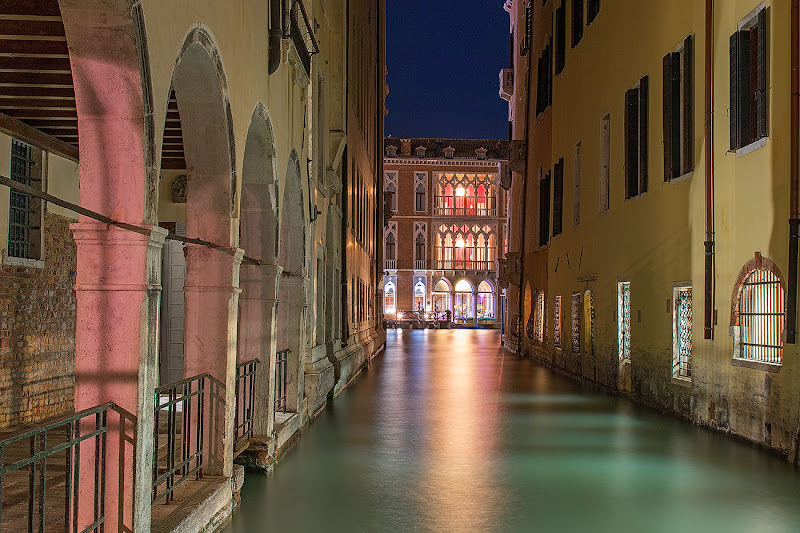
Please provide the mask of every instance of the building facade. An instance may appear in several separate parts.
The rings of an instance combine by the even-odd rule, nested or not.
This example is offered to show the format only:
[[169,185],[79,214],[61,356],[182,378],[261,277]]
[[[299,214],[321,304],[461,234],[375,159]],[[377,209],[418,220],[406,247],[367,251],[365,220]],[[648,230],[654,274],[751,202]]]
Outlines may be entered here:
[[418,317],[428,319],[449,317],[458,325],[493,327],[499,325],[504,295],[497,280],[498,262],[504,257],[506,242],[506,192],[502,186],[501,177],[506,170],[507,140],[429,139],[403,139],[385,138],[384,187],[385,209],[392,214],[383,230],[384,264],[382,314],[390,320]]
[[505,1],[511,20],[511,66],[501,73],[501,93],[510,103],[513,178],[509,259],[503,278],[509,285],[506,346],[570,373],[677,414],[696,423],[737,435],[797,459],[798,405],[796,326],[798,134],[797,48],[798,14],[789,0],[713,2],[638,2],[623,0]]
[[[8,175],[0,189],[0,318],[0,429],[13,431],[21,424],[39,424],[56,416],[74,416],[78,427],[100,412],[108,427],[104,471],[98,471],[92,453],[68,447],[83,476],[74,496],[60,495],[81,531],[102,517],[107,531],[149,531],[166,513],[154,501],[172,497],[176,480],[199,470],[230,492],[241,486],[241,472],[234,460],[267,469],[313,417],[381,350],[384,340],[377,287],[382,273],[382,149],[385,86],[384,1],[307,0],[237,1],[232,3],[82,0],[4,3],[0,10],[9,38],[0,43],[4,81],[0,90],[0,164]],[[164,453],[164,442],[188,441],[183,466],[175,467]],[[165,421],[186,412],[183,431]],[[95,472],[103,477],[104,492],[91,482]],[[232,497],[218,511],[230,512]]]

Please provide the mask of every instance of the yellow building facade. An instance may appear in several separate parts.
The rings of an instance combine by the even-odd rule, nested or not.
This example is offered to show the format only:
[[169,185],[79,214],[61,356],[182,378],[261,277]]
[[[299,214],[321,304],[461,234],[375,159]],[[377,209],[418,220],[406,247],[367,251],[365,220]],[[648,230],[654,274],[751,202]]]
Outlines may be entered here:
[[[791,157],[800,147],[791,144],[791,85],[791,1],[639,2],[620,0],[554,0],[545,4],[516,1],[506,3],[512,22],[516,74],[533,57],[530,84],[517,78],[511,103],[515,137],[528,149],[524,172],[515,173],[515,187],[527,187],[524,251],[529,267],[522,274],[521,351],[571,373],[702,424],[729,432],[794,457],[798,431],[797,348],[786,340],[789,295]],[[512,233],[522,234],[522,216],[512,218]],[[713,250],[707,287],[706,248]],[[710,111],[710,136],[705,130],[706,111]],[[709,87],[711,107],[706,108],[705,88]],[[535,264],[530,255],[547,254]],[[530,34],[530,50],[525,50],[526,34]]]

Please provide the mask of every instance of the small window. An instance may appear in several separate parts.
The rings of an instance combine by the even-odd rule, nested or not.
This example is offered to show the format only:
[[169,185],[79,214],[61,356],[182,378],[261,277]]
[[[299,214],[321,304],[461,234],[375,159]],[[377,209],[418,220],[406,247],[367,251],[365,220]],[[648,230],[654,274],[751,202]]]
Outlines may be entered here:
[[664,181],[675,179],[693,170],[693,149],[694,139],[693,116],[693,39],[690,35],[683,42],[677,51],[667,54],[663,59],[664,78],[663,83],[663,130],[664,152]]
[[606,115],[601,122],[601,136],[600,169],[600,213],[606,212],[610,207],[610,115]]
[[557,8],[555,12],[555,75],[561,74],[565,67],[566,45],[566,8],[564,4],[564,0],[562,0],[560,7]]
[[740,23],[739,30],[730,37],[730,136],[731,150],[735,151],[767,136],[769,129],[768,119],[769,95],[769,15],[768,8],[764,7],[750,15]]
[[580,322],[581,308],[580,293],[574,293],[571,297],[571,344],[573,355],[580,355],[580,348],[581,344],[580,342],[581,326]]
[[424,185],[420,184],[416,187],[415,198],[415,211],[426,211],[426,191]]
[[539,220],[539,246],[545,246],[549,243],[550,198],[550,189],[551,173],[549,172],[543,176],[539,183],[540,187]]
[[443,151],[444,155],[446,159],[452,159],[454,158],[455,150],[456,149],[451,146],[449,146],[443,149]]
[[421,146],[416,148],[416,156],[419,158],[424,158],[426,155],[427,148]]
[[572,0],[572,26],[572,36],[571,45],[573,48],[577,46],[581,40],[583,35],[584,19],[584,0]]
[[386,186],[386,192],[389,196],[389,204],[392,211],[397,211],[397,197],[395,185],[391,183]]
[[386,149],[386,156],[389,158],[396,158],[397,156],[397,146],[389,145],[387,145],[385,151]]
[[625,158],[626,198],[632,198],[647,192],[648,164],[648,113],[649,89],[648,76],[643,76],[635,87],[627,91],[625,97]]
[[555,166],[553,173],[553,237],[562,234],[563,212],[563,186],[564,164],[564,160],[562,157]]
[[421,233],[417,235],[415,242],[415,259],[417,262],[426,260],[426,247],[425,236]]
[[393,232],[389,232],[386,237],[386,261],[396,261],[396,238]]
[[739,323],[739,332],[738,353],[734,356],[746,360],[780,365],[782,360],[783,338],[786,321],[785,294],[779,277],[768,269],[756,269],[747,275],[739,291],[739,306],[737,316]]
[[[7,255],[11,257],[37,260],[41,259],[43,213],[41,200],[25,193],[11,189],[10,196],[8,245]],[[41,191],[43,182],[42,169],[42,151],[18,140],[12,140],[11,157],[11,180]]]
[[692,286],[677,286],[673,290],[673,377],[679,379],[690,380],[692,375]]
[[587,7],[587,25],[594,21],[599,13],[600,9],[600,0],[588,0]]
[[620,361],[630,361],[631,355],[631,287],[630,282],[626,281],[618,283],[618,349]]
[[530,51],[532,43],[532,33],[533,15],[532,11],[533,7],[532,2],[529,2],[525,9],[525,32],[521,43],[522,47],[521,51],[521,55],[526,55]]
[[562,348],[561,325],[561,316],[562,296],[556,296],[554,300],[553,313],[553,343],[554,347],[560,349]]
[[488,150],[482,147],[475,150],[477,160],[486,160],[487,158]]
[[578,226],[580,222],[581,184],[581,144],[580,142],[575,145],[573,175],[573,222],[574,226]]

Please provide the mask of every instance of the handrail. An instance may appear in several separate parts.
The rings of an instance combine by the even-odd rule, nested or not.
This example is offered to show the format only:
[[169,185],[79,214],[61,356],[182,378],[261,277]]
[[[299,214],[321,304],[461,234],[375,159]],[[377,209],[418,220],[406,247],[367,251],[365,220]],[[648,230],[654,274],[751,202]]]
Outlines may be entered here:
[[234,446],[235,450],[239,451],[239,444],[253,436],[255,424],[255,399],[257,372],[258,366],[261,362],[257,358],[238,364],[236,368],[236,376],[235,393],[236,403],[234,417]]

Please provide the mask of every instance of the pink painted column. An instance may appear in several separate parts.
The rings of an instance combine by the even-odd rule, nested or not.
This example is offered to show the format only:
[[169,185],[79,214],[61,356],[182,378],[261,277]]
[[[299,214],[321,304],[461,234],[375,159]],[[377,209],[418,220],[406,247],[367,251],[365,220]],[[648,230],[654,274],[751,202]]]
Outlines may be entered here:
[[[118,531],[119,523],[138,532],[149,528],[153,420],[152,407],[157,355],[157,331],[160,290],[160,253],[167,231],[153,226],[147,236],[99,223],[81,222],[71,226],[77,246],[77,271],[76,288],[77,310],[75,377],[75,410],[80,411],[111,401],[134,417],[123,422],[113,413],[109,414],[107,435],[105,514],[107,531]],[[79,530],[94,521],[94,441],[87,441],[81,448]],[[94,429],[93,418],[82,427],[83,434]],[[121,422],[124,435],[133,440],[126,443],[120,436]]]
[[204,472],[210,475],[233,476],[233,424],[235,400],[235,372],[237,360],[237,327],[239,300],[239,273],[243,250],[238,250],[234,256],[206,247],[188,244],[185,251],[187,270],[184,288],[185,298],[184,378],[190,378],[207,372],[212,378],[206,389],[206,410],[204,424]]

